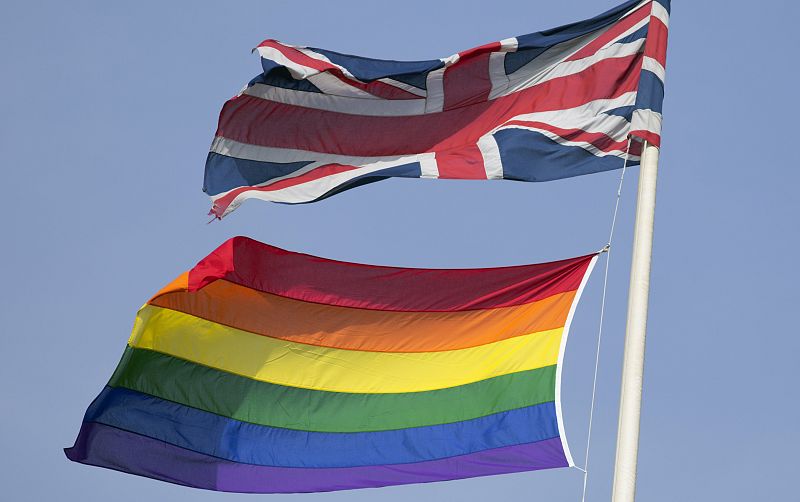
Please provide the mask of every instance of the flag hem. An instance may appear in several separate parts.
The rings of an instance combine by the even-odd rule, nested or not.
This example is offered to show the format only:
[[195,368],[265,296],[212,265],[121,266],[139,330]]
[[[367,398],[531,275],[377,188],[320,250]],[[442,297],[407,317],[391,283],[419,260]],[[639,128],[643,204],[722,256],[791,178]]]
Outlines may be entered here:
[[563,330],[556,367],[555,398],[555,406],[558,430],[561,441],[563,451],[569,467],[575,466],[574,461],[569,448],[564,427],[563,417],[561,403],[561,386],[564,354],[573,317],[581,296],[590,276],[597,261],[599,254],[596,254],[591,260],[585,272],[582,280],[577,290],[565,324]]

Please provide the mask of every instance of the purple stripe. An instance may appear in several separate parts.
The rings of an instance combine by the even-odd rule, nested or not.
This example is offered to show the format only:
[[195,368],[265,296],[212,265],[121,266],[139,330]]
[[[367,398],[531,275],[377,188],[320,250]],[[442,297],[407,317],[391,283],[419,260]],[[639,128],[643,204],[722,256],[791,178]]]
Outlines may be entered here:
[[236,463],[184,449],[144,436],[96,423],[83,423],[74,447],[64,450],[71,461],[103,467],[192,487],[232,492],[268,493],[318,492],[439,481],[534,470],[567,466],[560,439],[555,438],[537,442],[487,450],[466,455],[416,463],[342,468],[283,468]]

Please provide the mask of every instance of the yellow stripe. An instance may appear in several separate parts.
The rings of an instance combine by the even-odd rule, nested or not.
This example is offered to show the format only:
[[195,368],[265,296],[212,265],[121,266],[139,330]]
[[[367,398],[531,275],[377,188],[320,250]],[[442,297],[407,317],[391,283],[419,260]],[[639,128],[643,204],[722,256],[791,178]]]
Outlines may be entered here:
[[373,352],[328,348],[276,339],[232,328],[179,312],[150,305],[146,305],[139,311],[129,345],[138,348],[149,349],[257,380],[288,386],[328,391],[355,393],[394,393],[424,391],[457,386],[497,376],[556,364],[563,328],[534,333],[471,348],[437,352],[407,353]]

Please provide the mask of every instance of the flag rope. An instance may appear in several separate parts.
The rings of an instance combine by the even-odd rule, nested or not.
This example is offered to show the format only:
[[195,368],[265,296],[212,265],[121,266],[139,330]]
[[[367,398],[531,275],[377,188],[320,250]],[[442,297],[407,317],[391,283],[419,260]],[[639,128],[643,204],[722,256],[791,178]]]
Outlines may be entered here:
[[589,469],[588,465],[589,461],[593,419],[595,405],[598,373],[599,365],[606,299],[612,244],[618,214],[625,175],[628,165],[631,137],[628,139],[623,166],[618,186],[609,235],[607,243],[600,252],[606,254],[602,292],[598,332],[596,346],[595,363],[593,377],[590,411],[587,436],[587,443],[583,468],[578,468],[583,474],[583,482],[581,502],[585,502],[586,498]]

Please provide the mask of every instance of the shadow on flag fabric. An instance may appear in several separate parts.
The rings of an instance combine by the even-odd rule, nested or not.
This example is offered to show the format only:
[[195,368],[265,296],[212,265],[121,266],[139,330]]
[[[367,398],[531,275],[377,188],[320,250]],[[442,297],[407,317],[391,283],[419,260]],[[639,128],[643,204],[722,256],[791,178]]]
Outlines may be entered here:
[[345,263],[283,250],[239,236],[228,241],[158,293],[138,313],[128,345],[114,375],[88,409],[74,446],[65,450],[70,460],[189,486],[213,490],[264,493],[317,492],[438,481],[568,466],[573,464],[564,435],[560,406],[560,371],[571,318],[597,254],[542,264],[476,269],[415,269]]
[[[212,198],[211,214],[222,219],[249,197],[283,203],[309,203],[353,187],[392,177],[545,181],[622,168],[629,137],[659,146],[664,85],[669,0],[630,1],[589,20],[480,46],[445,58],[410,62],[379,60],[266,40],[256,48],[264,71],[224,105],[205,168],[204,191]],[[629,165],[638,164],[641,143],[632,143]]]

